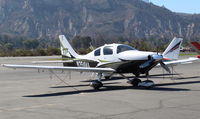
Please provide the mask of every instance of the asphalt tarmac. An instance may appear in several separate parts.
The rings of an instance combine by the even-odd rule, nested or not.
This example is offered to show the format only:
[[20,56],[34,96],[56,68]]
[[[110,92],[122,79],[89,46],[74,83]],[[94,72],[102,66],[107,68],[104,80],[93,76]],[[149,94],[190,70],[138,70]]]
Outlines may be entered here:
[[[93,90],[92,88],[88,86],[90,80],[96,78],[90,73],[66,72],[52,72],[46,71],[15,69],[17,70],[0,67],[0,119],[94,119],[168,119],[200,119],[200,62],[198,61],[191,64],[180,65],[173,67],[175,75],[169,75],[165,72],[160,68],[153,69],[150,73],[150,79],[154,81],[157,85],[153,89],[135,88],[126,82],[126,80],[122,79],[118,76],[116,76],[110,80],[103,80],[104,86],[98,91]],[[30,64],[31,61],[37,61],[58,58],[58,56],[53,56],[51,57],[21,57],[11,58],[13,57],[0,58],[0,64],[8,63],[17,64]],[[44,64],[47,65],[62,65],[60,64]],[[142,80],[146,80],[146,78],[141,78]]]

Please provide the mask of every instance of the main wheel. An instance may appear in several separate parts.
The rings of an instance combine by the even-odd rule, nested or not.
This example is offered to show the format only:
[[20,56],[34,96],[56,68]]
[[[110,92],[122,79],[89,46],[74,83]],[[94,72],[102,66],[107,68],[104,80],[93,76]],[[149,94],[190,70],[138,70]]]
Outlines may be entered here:
[[94,88],[96,90],[97,90],[104,85],[103,84],[101,81],[95,80],[96,81],[92,81],[90,84],[90,86]]
[[136,78],[127,82],[131,84],[135,87],[138,87],[138,84],[142,81],[140,79]]

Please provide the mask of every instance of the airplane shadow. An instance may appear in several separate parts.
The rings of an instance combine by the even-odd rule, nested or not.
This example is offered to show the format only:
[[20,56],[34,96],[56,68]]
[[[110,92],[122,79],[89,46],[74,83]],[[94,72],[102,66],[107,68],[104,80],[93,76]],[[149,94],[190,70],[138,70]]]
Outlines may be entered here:
[[[48,97],[57,96],[72,95],[84,93],[88,93],[101,92],[111,91],[126,90],[132,89],[134,90],[138,90],[155,91],[191,91],[191,89],[179,88],[174,88],[162,87],[165,86],[178,85],[191,84],[195,84],[200,83],[200,79],[198,82],[198,80],[196,81],[192,81],[176,82],[168,83],[156,84],[154,88],[148,89],[146,89],[142,87],[125,86],[109,86],[109,84],[117,84],[121,82],[118,82],[104,83],[104,86],[99,90],[95,90],[91,88],[91,89],[82,90],[78,90],[63,92],[48,93],[44,94],[32,95],[26,95],[22,97]],[[65,86],[61,86],[49,87],[52,88],[72,88],[86,86],[90,86],[87,84],[83,85],[77,85]],[[179,78],[176,80],[189,79],[193,79],[200,78],[200,76],[196,76],[192,77],[187,77]]]
[[[175,74],[159,74],[149,75],[149,78],[160,78],[164,76],[166,76],[163,78],[172,78],[172,76],[180,75],[182,74],[177,73]],[[103,79],[100,81],[108,81],[117,80],[121,80],[125,78],[119,76],[115,76],[109,79]],[[127,76],[127,78],[128,78],[132,79],[136,77],[132,76]],[[91,82],[91,80],[86,80],[84,81],[79,81],[82,82]],[[138,78],[148,78],[145,76],[141,76]],[[170,77],[167,77],[168,76]]]
[[189,84],[193,84],[200,83],[200,81],[191,81],[187,82],[179,82],[169,83],[157,84],[154,86],[165,86],[176,85],[180,85]]
[[130,89],[139,90],[154,91],[189,91],[189,89],[179,88],[170,88],[160,87],[156,87],[151,89],[147,89],[140,87],[142,88],[137,87],[136,89],[136,87],[128,86],[106,86],[102,87],[102,89],[98,90],[91,89],[83,90],[70,91],[66,92],[62,92],[48,93],[44,94],[32,95],[26,95],[22,97],[50,97],[57,96],[72,95],[83,93],[87,93],[102,92],[110,91],[125,90]]
[[[64,86],[54,86],[49,88],[66,88],[75,87],[73,88],[80,87],[85,87],[90,85],[88,84],[84,84],[80,85],[76,85]],[[107,85],[112,84],[119,84],[121,82],[112,82],[108,83],[103,83],[104,85],[109,84]]]
[[160,86],[174,85],[189,84],[196,83],[200,83],[200,81],[194,81],[192,82],[187,82],[177,83],[171,84],[173,83],[161,84],[157,84],[156,87],[155,87],[151,89],[146,89],[141,87],[125,86],[105,86],[103,87],[99,90],[90,89],[84,90],[78,90],[63,92],[48,93],[44,94],[32,95],[26,95],[22,97],[50,97],[57,96],[72,95],[84,93],[88,93],[101,92],[111,91],[124,90],[132,89],[134,90],[138,90],[155,91],[190,91],[190,89],[180,88],[172,88],[162,87]]
[[192,79],[198,79],[199,78],[200,80],[200,76],[195,76],[191,77],[181,77],[173,79],[175,80],[179,80]]

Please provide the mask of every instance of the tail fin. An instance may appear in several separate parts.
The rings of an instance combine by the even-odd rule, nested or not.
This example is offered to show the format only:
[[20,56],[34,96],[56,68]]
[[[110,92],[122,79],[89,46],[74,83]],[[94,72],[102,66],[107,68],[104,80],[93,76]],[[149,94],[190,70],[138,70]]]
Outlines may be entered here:
[[63,35],[59,35],[59,38],[61,46],[61,52],[62,56],[66,56],[72,58],[76,58],[80,55],[77,54],[69,43],[65,36]]
[[180,51],[181,46],[183,39],[181,38],[177,38],[175,37],[171,42],[167,48],[163,53],[163,57],[168,59],[175,60],[173,59],[178,59],[178,58]]
[[197,42],[191,42],[191,43],[196,49],[199,54],[200,54],[200,44]]

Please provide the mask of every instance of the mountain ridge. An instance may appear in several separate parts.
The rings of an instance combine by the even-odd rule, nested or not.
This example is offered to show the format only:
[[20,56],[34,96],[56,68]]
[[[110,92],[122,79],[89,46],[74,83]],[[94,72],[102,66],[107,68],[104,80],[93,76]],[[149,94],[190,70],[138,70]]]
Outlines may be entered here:
[[129,39],[140,38],[166,38],[170,39],[175,36],[178,37],[182,37],[188,39],[200,38],[200,15],[195,15],[179,13],[172,12],[166,8],[157,6],[151,3],[146,3],[142,1],[138,0],[70,0],[25,0],[20,0],[16,1],[10,0],[0,0],[0,33],[7,33],[26,36],[33,38],[57,38],[59,34],[65,34],[71,38],[78,35],[90,36],[94,38],[100,35],[106,37],[125,37]]

